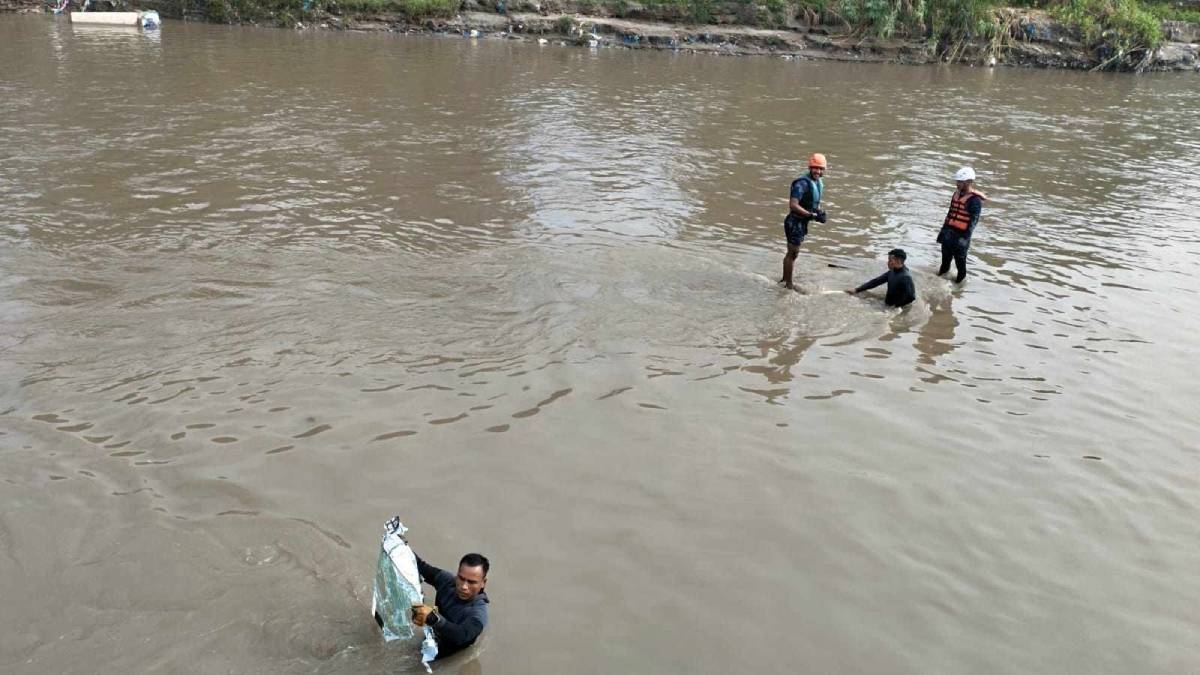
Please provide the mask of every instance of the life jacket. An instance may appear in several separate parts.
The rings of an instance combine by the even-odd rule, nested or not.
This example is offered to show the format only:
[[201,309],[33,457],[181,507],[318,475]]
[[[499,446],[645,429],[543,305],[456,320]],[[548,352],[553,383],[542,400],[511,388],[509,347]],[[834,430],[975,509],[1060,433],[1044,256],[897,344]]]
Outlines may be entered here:
[[814,180],[810,174],[806,173],[800,177],[809,183],[809,189],[805,191],[799,201],[801,207],[809,211],[813,211],[820,203],[823,190],[823,182],[819,179]]
[[952,196],[951,204],[948,213],[944,222],[944,226],[950,227],[956,230],[964,232],[968,230],[971,221],[971,217],[967,208],[967,202],[973,197],[978,197],[982,200],[986,200],[986,197],[980,192],[971,189],[963,196],[956,190]]

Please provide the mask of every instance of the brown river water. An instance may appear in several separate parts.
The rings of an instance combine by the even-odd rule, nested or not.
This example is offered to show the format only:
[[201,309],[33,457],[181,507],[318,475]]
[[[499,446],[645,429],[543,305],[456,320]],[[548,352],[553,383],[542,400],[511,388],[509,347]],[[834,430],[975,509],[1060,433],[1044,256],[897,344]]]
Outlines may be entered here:
[[[1200,455],[1197,444],[1200,283],[1200,77],[913,67],[572,48],[500,40],[297,32],[167,22],[160,35],[79,27],[45,16],[1,16],[0,37],[0,672],[7,673],[418,673],[414,645],[383,645],[369,614],[371,581],[384,520],[400,514],[418,553],[448,568],[471,549],[491,556],[491,623],[480,645],[434,669],[445,673],[1200,673]],[[802,294],[778,289],[788,184],[811,151],[827,152],[826,225],[815,225],[797,264]],[[937,233],[960,165],[973,164],[988,201],[962,288],[935,277]],[[835,292],[881,272],[889,247],[906,247],[921,299],[902,313],[884,307],[878,292],[854,298]]]

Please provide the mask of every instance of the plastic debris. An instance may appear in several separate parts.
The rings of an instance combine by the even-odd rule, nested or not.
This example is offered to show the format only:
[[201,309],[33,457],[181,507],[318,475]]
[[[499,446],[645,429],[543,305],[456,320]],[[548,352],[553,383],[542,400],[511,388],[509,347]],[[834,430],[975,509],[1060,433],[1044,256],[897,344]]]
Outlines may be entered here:
[[[413,607],[424,603],[416,557],[403,535],[408,531],[397,516],[386,522],[375,578],[372,601],[372,613],[381,628],[385,640],[389,642],[401,639],[410,639],[416,634],[411,619],[411,612]],[[422,663],[427,672],[432,672],[429,663],[436,658],[438,651],[436,639],[431,628],[425,625],[420,650]]]
[[427,626],[424,629],[424,637],[421,644],[421,661],[427,673],[432,673],[430,663],[437,658],[438,650],[438,645],[432,629]]

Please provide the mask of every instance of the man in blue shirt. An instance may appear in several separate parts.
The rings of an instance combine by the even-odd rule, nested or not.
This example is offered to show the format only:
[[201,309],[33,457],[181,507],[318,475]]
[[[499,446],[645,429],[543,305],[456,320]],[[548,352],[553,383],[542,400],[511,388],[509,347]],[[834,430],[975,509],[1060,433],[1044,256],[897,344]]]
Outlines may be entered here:
[[461,558],[456,575],[425,563],[418,555],[416,559],[419,573],[424,581],[434,587],[436,609],[423,605],[413,607],[413,621],[418,626],[430,626],[436,635],[438,642],[438,659],[446,657],[473,644],[487,625],[489,600],[485,591],[490,563],[486,557],[477,553],[468,553]]
[[784,222],[787,251],[783,264],[783,275],[780,281],[787,289],[794,289],[793,280],[794,263],[802,243],[807,234],[809,220],[816,220],[821,223],[826,223],[826,214],[820,207],[823,190],[823,182],[822,178],[827,166],[826,157],[820,153],[815,153],[809,158],[809,171],[792,182],[789,199],[789,210]]
[[853,295],[878,286],[887,283],[887,289],[885,297],[885,304],[894,307],[903,307],[913,302],[916,298],[915,287],[910,273],[906,266],[906,252],[898,248],[888,252],[888,270],[883,274],[862,284],[856,288],[846,289],[846,293]]

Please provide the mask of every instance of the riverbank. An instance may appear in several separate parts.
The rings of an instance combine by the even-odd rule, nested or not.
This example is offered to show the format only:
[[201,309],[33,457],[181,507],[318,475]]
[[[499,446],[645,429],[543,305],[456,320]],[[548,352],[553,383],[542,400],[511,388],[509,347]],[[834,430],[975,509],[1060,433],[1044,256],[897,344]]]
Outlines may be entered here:
[[[131,6],[157,10],[167,18],[285,26],[290,28],[409,33],[452,34],[481,39],[531,40],[549,44],[675,50],[732,55],[768,55],[790,58],[913,64],[956,63],[1074,69],[1098,69],[1200,72],[1200,23],[1163,20],[1153,48],[1142,47],[1148,40],[1114,40],[1110,29],[1103,39],[1088,35],[1095,27],[1082,17],[1075,25],[1059,21],[1051,11],[1008,7],[991,10],[981,28],[956,32],[926,30],[929,36],[911,37],[895,31],[867,30],[846,20],[832,25],[825,14],[800,5],[783,4],[709,3],[701,13],[692,4],[622,2],[607,4],[593,0],[540,2],[525,0],[488,6],[476,0],[350,0],[346,2],[310,0],[135,0]],[[0,10],[40,11],[40,4],[23,0],[0,0]],[[707,21],[695,22],[698,13]]]
[[[468,37],[534,40],[594,47],[678,50],[733,55],[767,55],[790,58],[913,64],[956,62],[978,65],[1000,65],[1075,69],[1103,68],[1107,55],[1094,52],[1066,27],[1051,20],[1044,11],[1009,9],[1004,15],[1011,28],[1001,39],[967,40],[951,47],[950,53],[926,39],[865,37],[839,27],[821,25],[774,29],[732,24],[693,25],[581,14],[567,14],[462,12],[450,18],[430,18],[420,22],[407,21],[403,16],[325,16],[297,26],[350,30],[461,34]],[[1165,41],[1141,70],[1200,71],[1200,26],[1186,34],[1192,41]]]

